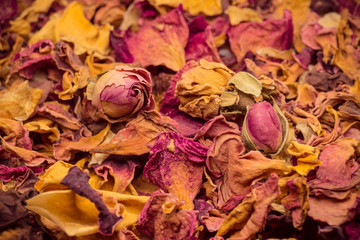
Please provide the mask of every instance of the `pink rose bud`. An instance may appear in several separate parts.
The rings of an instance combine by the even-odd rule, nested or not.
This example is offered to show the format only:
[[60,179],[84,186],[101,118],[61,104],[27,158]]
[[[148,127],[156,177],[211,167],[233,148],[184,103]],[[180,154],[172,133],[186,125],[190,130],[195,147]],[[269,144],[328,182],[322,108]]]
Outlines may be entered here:
[[97,108],[101,117],[111,122],[116,122],[125,121],[132,117],[141,110],[153,110],[155,105],[154,99],[151,94],[151,78],[149,73],[147,70],[140,68],[135,68],[124,65],[125,66],[118,66],[100,76],[95,85],[92,100],[93,106]]
[[280,146],[283,140],[282,133],[282,127],[278,116],[275,110],[270,103],[266,102],[260,102],[251,106],[251,107],[246,116],[244,124],[243,131],[244,138],[246,142],[249,146],[258,150],[262,150],[266,153],[276,152]]

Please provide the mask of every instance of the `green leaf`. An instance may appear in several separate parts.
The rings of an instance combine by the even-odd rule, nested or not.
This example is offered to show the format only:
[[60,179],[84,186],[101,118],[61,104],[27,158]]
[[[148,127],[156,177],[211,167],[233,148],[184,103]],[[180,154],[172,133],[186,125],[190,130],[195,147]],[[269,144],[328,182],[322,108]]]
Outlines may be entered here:
[[232,106],[238,103],[239,99],[238,94],[235,92],[231,92],[223,91],[220,100],[221,98],[221,107],[227,107]]
[[233,84],[239,91],[259,97],[261,95],[262,85],[259,80],[252,75],[246,72],[239,72],[234,75],[234,76],[230,78],[228,84]]
[[272,97],[273,102],[273,106],[279,118],[280,122],[282,126],[282,131],[283,141],[278,150],[275,154],[272,154],[272,156],[275,156],[281,153],[284,149],[288,142],[289,130],[289,123],[287,120],[287,119],[278,106],[273,98]]

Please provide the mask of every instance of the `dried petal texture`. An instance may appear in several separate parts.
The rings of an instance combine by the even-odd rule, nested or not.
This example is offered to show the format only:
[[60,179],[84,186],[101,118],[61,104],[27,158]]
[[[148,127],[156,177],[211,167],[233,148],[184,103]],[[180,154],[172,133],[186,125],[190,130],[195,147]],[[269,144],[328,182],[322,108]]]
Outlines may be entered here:
[[216,235],[219,236],[223,236],[232,231],[241,230],[235,233],[233,237],[237,239],[250,239],[254,237],[256,233],[262,230],[265,225],[267,215],[271,210],[270,204],[279,196],[280,190],[278,185],[279,177],[274,173],[269,176],[267,181],[261,185],[253,189],[236,208],[232,210],[223,223],[218,231]]
[[321,29],[322,29],[321,25],[318,24],[317,21],[320,17],[316,14],[315,13],[311,13],[306,23],[303,27],[301,31],[301,38],[304,44],[314,50],[321,50],[321,46],[319,44],[316,40],[316,37]]
[[359,81],[355,81],[354,85],[352,86],[347,85],[343,85],[343,87],[345,91],[340,91],[338,92],[336,91],[320,92],[315,102],[315,106],[314,108],[310,110],[310,113],[316,117],[319,117],[323,115],[327,110],[331,109],[330,106],[335,107],[345,101],[352,101],[356,103],[358,106],[360,103],[360,98],[358,97],[360,92],[360,86]]
[[289,112],[285,112],[286,116],[290,118],[293,123],[298,124],[307,124],[312,130],[315,133],[319,136],[324,136],[326,132],[325,131],[322,127],[322,126],[318,118],[312,114],[307,112],[295,105],[296,106],[290,107],[292,108]]
[[0,112],[0,117],[5,118],[21,121],[27,120],[29,117],[33,115],[40,100],[43,94],[43,90],[29,87],[28,81],[22,81],[24,82],[16,83],[12,84],[10,88],[0,90],[0,105],[2,109]]
[[193,210],[194,206],[193,201],[200,190],[202,180],[204,164],[208,148],[190,139],[185,138],[174,132],[171,131],[166,133],[162,133],[158,135],[156,141],[152,147],[150,152],[149,159],[144,168],[144,176],[159,186],[163,190],[177,195],[178,198],[186,203],[180,208],[185,209]]
[[282,188],[282,192],[287,190],[288,194],[287,196],[281,199],[281,203],[285,208],[291,212],[292,222],[294,228],[301,229],[305,221],[309,208],[309,204],[308,200],[310,191],[305,177],[295,175],[295,177],[289,177],[293,179],[288,180],[289,176],[279,180],[279,184]]
[[316,100],[318,93],[315,89],[314,87],[307,83],[304,84],[299,84],[297,87],[297,94],[296,103],[298,103],[300,107],[301,106],[308,107],[306,106],[313,107],[314,105],[314,103]]
[[354,216],[354,217],[353,221],[346,223],[344,227],[345,232],[349,240],[354,240],[359,239],[360,235],[358,229],[360,225],[359,217],[360,217],[360,210],[359,206],[360,200],[358,197],[357,202],[357,204],[354,209],[351,210],[351,211]]
[[308,214],[312,218],[318,221],[324,222],[330,225],[334,225],[338,226],[348,221],[352,220],[353,216],[352,211],[357,205],[357,200],[358,198],[356,193],[352,193],[347,199],[341,200],[330,198],[324,196],[312,197],[309,198],[309,204],[310,208]]
[[[21,36],[17,35],[15,36],[11,35],[6,39],[4,36],[2,41],[5,41],[2,53],[0,53],[0,66],[1,68],[0,75],[2,78],[6,78],[6,74],[7,75],[12,64],[13,64],[15,55],[20,51],[24,42],[24,40]],[[8,41],[12,42],[13,40],[13,42],[12,46],[8,45],[9,49],[7,50],[6,51],[6,46]]]
[[267,47],[271,47],[280,50],[285,50],[290,48],[292,44],[293,38],[293,31],[292,16],[290,11],[285,10],[283,19],[279,20],[270,19],[262,22],[249,22],[241,23],[235,26],[230,27],[228,34],[230,45],[232,50],[236,56],[238,62],[240,62],[244,57],[247,51],[251,51],[256,52],[256,50]]
[[353,20],[353,16],[349,16],[349,12],[346,10],[342,12],[341,20],[339,26],[337,30],[337,36],[338,48],[333,59],[335,65],[337,66],[346,74],[351,78],[354,79],[358,78],[360,75],[360,66],[358,44],[352,40],[354,36],[359,37],[360,33],[360,24],[352,24]]
[[208,120],[218,115],[220,106],[220,97],[222,90],[226,85],[228,81],[234,73],[223,64],[214,62],[209,62],[203,59],[201,60],[188,70],[183,72],[180,80],[176,82],[175,94],[180,100],[180,104],[179,109],[193,117],[201,118],[205,120]]
[[172,126],[173,122],[167,117],[163,117],[157,112],[144,112],[140,114],[139,113],[138,117],[127,123],[126,127],[120,130],[109,142],[105,142],[101,144],[96,148],[90,151],[92,153],[101,153],[121,155],[140,155],[144,154],[149,153],[150,149],[148,145],[156,135],[162,132],[165,132],[176,129]]
[[203,144],[209,145],[209,150],[207,155],[206,164],[207,168],[214,177],[218,178],[223,177],[227,180],[226,174],[227,176],[228,169],[232,167],[234,162],[231,162],[237,158],[233,156],[242,154],[245,150],[245,149],[242,143],[241,133],[239,130],[237,125],[231,122],[226,121],[225,117],[221,115],[208,121],[199,131],[194,138],[194,139],[199,141]]
[[47,143],[46,142],[45,138],[47,138],[52,144],[60,138],[60,131],[57,126],[55,122],[47,118],[35,117],[25,123],[24,126],[30,133],[37,133],[42,134],[42,137],[43,143]]
[[5,191],[0,190],[0,215],[2,216],[0,220],[0,238],[8,240],[17,239],[21,239],[28,240],[32,239],[37,240],[41,240],[49,236],[43,231],[38,223],[35,218],[35,214],[28,211],[25,207],[25,199],[26,199],[33,194],[37,194],[30,188],[27,192],[23,193],[12,189]]
[[265,157],[258,151],[251,151],[247,153],[238,157],[231,168],[229,169],[228,178],[228,186],[223,186],[229,193],[238,195],[242,195],[246,194],[250,191],[250,187],[257,182],[263,179],[269,177],[273,172],[281,176],[286,174],[290,172],[290,169],[285,165],[285,161],[283,160],[270,159]]
[[[121,161],[111,160],[106,160],[102,164],[93,167],[97,175],[103,178],[103,182],[108,182],[106,181],[112,182],[113,178],[113,186],[111,191],[120,193],[124,193],[126,189],[132,181],[134,177],[135,169],[139,165],[130,160]],[[90,182],[91,185],[91,179]]]
[[68,129],[77,131],[75,130],[83,129],[84,134],[89,137],[90,132],[83,124],[70,113],[67,110],[64,106],[57,102],[45,102],[39,106],[37,113],[38,114],[53,121],[57,123],[61,126]]
[[35,23],[39,20],[40,16],[48,12],[54,2],[54,0],[37,0],[33,2],[32,3],[32,4],[23,10],[15,20],[11,22],[10,32],[15,32],[23,36],[24,36],[28,35],[31,31],[31,24]]
[[339,115],[339,113],[330,105],[326,107],[327,114],[333,123],[333,128],[332,130],[325,133],[324,135],[320,137],[314,136],[309,140],[308,144],[314,146],[316,146],[322,149],[328,144],[333,142],[338,139],[341,135],[341,128],[340,123],[341,123]]
[[[39,194],[38,196],[32,198],[27,201],[27,208],[43,217],[50,219],[52,221],[70,236],[84,236],[99,232],[99,225],[98,218],[99,212],[94,203],[88,199],[80,196],[69,190],[54,190]],[[119,214],[123,217],[122,221],[116,225],[116,231],[129,227],[136,223],[139,215],[149,197],[145,196],[135,196],[105,191],[100,191],[98,195],[97,195],[110,211],[112,215]],[[103,225],[110,229],[115,226],[110,226],[110,221],[103,222],[107,220],[103,218],[101,221]],[[103,235],[98,237],[104,237]]]
[[110,125],[106,125],[108,126],[105,128],[96,135],[90,137],[86,137],[78,136],[70,134],[62,134],[59,141],[58,141],[53,145],[54,147],[53,154],[55,159],[59,160],[68,161],[72,158],[72,154],[76,151],[88,152],[95,148],[103,142],[108,134],[112,134],[108,131],[110,130]]
[[92,24],[84,15],[82,4],[78,2],[71,2],[60,17],[58,13],[51,14],[50,20],[37,32],[30,38],[29,43],[32,44],[44,39],[51,39],[54,43],[62,40],[68,42],[72,42],[74,45],[74,51],[77,56],[85,53],[93,53],[99,56],[104,56],[108,54],[110,50],[108,43],[110,32],[113,27],[109,24],[100,27]]
[[118,231],[118,240],[140,240],[137,235],[133,232],[129,230],[125,229]]
[[275,11],[271,15],[276,19],[281,19],[286,15],[285,11],[291,11],[292,16],[293,30],[293,44],[298,53],[305,47],[300,35],[302,27],[303,27],[311,12],[310,8],[311,0],[274,0],[273,3],[275,7]]
[[343,138],[333,143],[326,145],[321,153],[319,158],[322,163],[316,173],[316,178],[309,182],[310,188],[315,189],[323,190],[340,191],[347,191],[359,184],[360,180],[360,174],[359,170],[360,166],[354,157],[355,151],[359,144],[358,140],[354,139],[347,138]]
[[222,13],[222,8],[221,1],[219,0],[213,0],[207,1],[195,0],[191,1],[187,0],[155,0],[153,5],[159,6],[163,6],[163,5],[172,7],[176,7],[180,5],[181,3],[184,8],[184,10],[188,12],[192,15],[195,16],[201,14],[201,13],[207,16],[213,16],[218,15]]
[[346,101],[345,103],[340,106],[339,107],[339,115],[343,118],[353,119],[360,120],[360,108],[352,101]]
[[107,1],[106,3],[98,2],[92,6],[96,12],[95,12],[93,16],[95,24],[101,26],[108,24],[115,25],[115,26],[119,24],[119,22],[123,20],[124,10],[125,12],[124,7],[121,2],[115,1]]
[[188,40],[189,30],[183,16],[181,7],[174,9],[168,13],[158,17],[151,21],[144,20],[144,22],[140,27],[138,32],[132,32],[124,36],[125,41],[131,54],[134,56],[134,60],[139,63],[144,67],[152,65],[156,66],[163,65],[170,69],[177,71],[185,64],[185,53],[184,49]]
[[96,79],[97,75],[109,70],[114,69],[114,67],[120,64],[117,62],[111,62],[114,60],[110,57],[104,59],[100,59],[95,57],[94,54],[90,54],[92,55],[88,55],[85,60],[85,66],[87,66],[89,70],[91,77],[94,77],[92,78]]
[[204,29],[204,31],[196,33],[190,36],[187,44],[185,49],[186,61],[193,60],[197,60],[204,59],[208,61],[221,62],[222,62],[220,56],[216,47],[214,37],[212,32],[212,28],[213,27],[209,26]]
[[73,167],[69,169],[68,173],[65,177],[60,183],[69,187],[77,194],[88,199],[95,204],[96,207],[99,212],[98,220],[99,228],[99,232],[104,235],[110,235],[114,232],[114,228],[117,223],[122,220],[122,217],[119,217],[111,213],[101,198],[95,190],[91,188],[88,182],[90,177],[85,173],[84,173],[77,167]]
[[209,232],[217,232],[223,223],[225,219],[224,217],[220,217],[210,216],[208,217],[204,217],[203,222],[203,223],[206,227]]
[[[125,37],[129,37],[130,36],[130,32],[129,31],[125,31],[126,29],[122,30],[115,30],[110,33],[110,37],[109,42],[110,40],[110,46],[114,49],[115,57],[116,61],[126,63],[133,63],[134,61],[134,57],[130,51],[128,46],[125,40]],[[133,24],[137,24],[138,19],[140,16],[135,15],[137,16]],[[133,10],[136,11],[136,14],[139,14],[137,10]],[[130,7],[127,9],[130,10]],[[133,6],[133,5],[134,4],[130,5]],[[126,19],[123,20],[126,21]]]
[[197,221],[197,212],[192,210],[180,209],[181,203],[179,203],[179,199],[174,195],[158,191],[153,193],[141,212],[139,219],[139,225],[138,230],[155,240],[170,239],[179,239],[190,240],[193,236]]
[[193,118],[187,114],[179,110],[180,100],[175,96],[176,89],[176,85],[182,78],[182,74],[195,67],[199,64],[195,61],[188,61],[174,76],[171,80],[170,85],[167,90],[162,101],[160,108],[160,112],[165,115],[170,117],[177,122],[177,130],[182,134],[187,137],[191,137],[195,135],[197,131],[201,128],[204,122],[201,120]]
[[159,187],[153,183],[151,183],[142,173],[141,175],[137,177],[133,180],[131,184],[140,196],[141,195],[150,195],[156,191],[159,190]]
[[14,178],[16,178],[25,174],[25,172],[29,170],[30,169],[26,166],[15,167],[11,168],[4,165],[0,165],[0,180],[4,182],[8,182]]
[[312,57],[314,56],[315,52],[314,50],[308,47],[305,47],[300,53],[292,55],[297,63],[299,63],[302,68],[307,69],[308,69],[308,67],[311,63]]
[[1,2],[1,9],[3,9],[5,10],[1,12],[0,17],[0,31],[4,30],[3,29],[3,28],[8,27],[9,22],[8,21],[16,15],[18,11],[18,6],[16,0],[11,0],[9,1],[5,1]]
[[[338,46],[337,39],[336,34],[337,36],[337,30],[341,16],[337,13],[330,13],[317,20],[317,22],[313,23],[313,20],[309,19],[311,25],[305,25],[302,31],[306,35],[306,41],[304,38],[304,42],[305,42],[314,49],[319,49],[323,50],[323,54],[322,61],[325,63],[330,63],[335,53]],[[330,17],[334,15],[336,17]],[[331,19],[336,19],[335,21]],[[309,17],[313,15],[311,14]]]
[[234,6],[229,6],[226,11],[226,13],[229,17],[230,22],[232,26],[235,26],[242,22],[261,22],[262,20],[257,11],[251,8],[241,8]]
[[99,116],[112,123],[128,120],[135,116],[141,110],[153,110],[155,107],[155,102],[153,96],[151,95],[152,89],[152,85],[150,73],[146,70],[141,68],[135,68],[124,65],[119,65],[113,69],[102,74],[98,79],[94,87],[92,96],[91,97],[93,106],[97,108]]
[[[241,133],[238,126],[234,123],[226,121],[225,116],[220,115],[205,123],[204,125],[196,135],[194,139],[200,141],[201,143],[209,146],[209,150],[207,154],[206,165],[208,171],[216,180],[216,182],[220,182],[222,186],[229,186],[231,181],[234,180],[228,175],[232,171],[231,169],[237,164],[238,156],[245,152],[245,148],[242,141]],[[228,201],[232,197],[227,187],[219,188],[219,199],[224,202]],[[217,202],[218,206],[222,205],[221,202]]]
[[4,193],[1,189],[0,192],[0,214],[1,212],[0,228],[6,227],[6,226],[16,222],[17,221],[21,218],[25,216],[27,211],[23,204],[22,205],[20,194],[16,191],[12,189]]
[[159,13],[156,8],[152,6],[150,2],[142,1],[137,1],[139,2],[134,2],[134,4],[136,8],[140,13],[141,17],[145,18],[149,18],[154,17],[159,15]]
[[[136,223],[139,215],[149,197],[143,196],[135,196],[108,191],[96,191],[88,183],[89,177],[73,165],[59,161],[48,169],[45,173],[40,176],[40,181],[36,183],[35,187],[42,193],[36,198],[29,200],[27,207],[40,215],[48,218],[54,222],[70,236],[77,235],[87,235],[93,233],[98,232],[100,226],[102,232],[107,234],[114,228],[116,223],[119,219],[117,216],[121,215],[123,219],[120,223],[116,225],[116,230],[124,229]],[[76,172],[71,172],[70,169],[77,169]],[[68,186],[74,191],[68,191]],[[91,176],[90,183],[94,180]],[[80,195],[74,194],[75,191]],[[85,198],[78,196],[83,195]],[[103,213],[99,215],[102,210]]]
[[5,141],[1,136],[1,140],[2,148],[7,152],[8,152],[22,160],[27,166],[38,166],[45,162],[49,164],[55,163],[55,160],[47,156],[36,151],[29,150],[21,147],[18,147],[11,145]]
[[201,143],[206,144],[206,139],[213,139],[217,136],[220,135],[225,132],[232,132],[238,134],[240,134],[239,127],[237,124],[230,121],[227,121],[224,116],[220,115],[206,122],[203,126],[197,133],[194,138],[194,140],[198,141]]
[[[336,32],[337,26],[339,22],[335,25],[330,23],[330,25],[326,19],[327,14],[324,17],[320,18],[317,14],[311,13],[307,22],[304,26],[301,31],[301,36],[304,43],[309,47],[315,50],[324,50],[324,57],[323,59],[326,63],[330,60],[328,55],[330,52],[331,48],[337,48],[336,36]],[[328,23],[324,27],[322,22]],[[340,15],[334,13],[340,19]]]
[[195,209],[195,210],[199,211],[198,218],[201,222],[204,218],[211,216],[209,214],[210,211],[214,210],[214,206],[210,203],[209,202],[204,200],[197,199],[194,201]]
[[57,162],[53,164],[48,168],[47,167],[46,171],[39,176],[39,181],[34,185],[35,189],[41,193],[53,190],[61,190],[70,189],[66,186],[61,184],[60,183],[64,177],[68,174],[69,169],[74,166],[74,165],[61,161],[57,161]]
[[3,137],[8,143],[12,143],[16,146],[24,148],[30,150],[32,149],[32,145],[31,140],[29,136],[29,132],[27,128],[19,121],[13,120],[6,118],[0,118],[0,129],[2,132]]
[[14,63],[11,67],[10,74],[12,75],[18,72],[20,76],[28,79],[32,78],[36,71],[46,66],[50,66],[54,64],[51,53],[54,48],[54,44],[49,40],[43,40],[26,47],[16,54],[14,58]]
[[297,164],[293,168],[296,172],[300,174],[305,176],[312,170],[321,165],[321,161],[318,158],[320,151],[318,148],[303,144],[301,144],[295,141],[292,141],[287,150],[290,155],[294,156],[297,160]]
[[55,43],[55,49],[53,54],[53,58],[58,68],[65,71],[62,77],[61,84],[61,90],[55,89],[54,92],[58,95],[61,100],[68,100],[72,99],[77,91],[87,86],[90,75],[89,69],[84,65],[80,59],[74,52],[72,48],[67,44],[62,41]]

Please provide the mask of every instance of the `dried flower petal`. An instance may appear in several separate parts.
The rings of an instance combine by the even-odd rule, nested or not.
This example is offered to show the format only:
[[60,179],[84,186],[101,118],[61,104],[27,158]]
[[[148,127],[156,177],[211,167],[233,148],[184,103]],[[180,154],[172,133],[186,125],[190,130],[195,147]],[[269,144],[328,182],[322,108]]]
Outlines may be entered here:
[[149,160],[146,164],[144,170],[145,177],[152,181],[164,190],[177,195],[177,197],[186,203],[180,208],[193,210],[194,206],[193,201],[200,189],[202,180],[204,161],[205,163],[206,154],[208,149],[202,145],[189,139],[187,139],[173,132],[168,132],[158,135],[155,143],[151,149]]
[[168,238],[191,239],[195,229],[196,223],[196,211],[189,210],[183,209],[179,209],[180,205],[178,198],[174,195],[165,193],[158,191],[153,193],[143,209],[139,217],[139,231],[144,233],[153,239],[157,240]]
[[283,50],[289,49],[292,44],[293,38],[293,29],[291,11],[286,10],[284,14],[284,18],[281,20],[276,20],[270,19],[259,23],[255,22],[251,22],[241,23],[235,26],[231,27],[228,33],[230,45],[232,50],[236,56],[237,60],[241,61],[245,55],[247,51],[255,51],[261,48],[268,47],[272,47],[276,49]]

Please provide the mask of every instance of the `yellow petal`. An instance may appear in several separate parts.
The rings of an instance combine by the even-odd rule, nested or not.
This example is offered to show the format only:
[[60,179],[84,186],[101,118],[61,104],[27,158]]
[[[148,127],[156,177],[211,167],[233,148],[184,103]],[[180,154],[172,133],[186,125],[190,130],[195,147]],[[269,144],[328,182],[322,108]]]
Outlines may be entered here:
[[222,9],[221,0],[209,0],[205,1],[199,0],[155,0],[154,3],[156,6],[160,6],[164,5],[172,7],[176,7],[181,4],[183,5],[185,11],[189,12],[190,14],[194,16],[199,14],[202,13],[208,16],[212,16],[221,14],[222,13]]
[[97,232],[99,227],[97,221],[97,217],[99,213],[94,204],[89,200],[74,193],[70,190],[57,190],[42,193],[26,201],[27,205],[26,208],[40,215],[49,219],[55,223],[70,236],[81,235],[88,235]]
[[64,185],[60,184],[60,183],[64,177],[68,174],[69,169],[74,166],[74,165],[60,161],[58,161],[47,169],[46,170],[46,171],[39,176],[39,180],[34,186],[40,193],[43,192],[54,190],[60,190],[67,189],[69,188]]
[[[16,20],[10,22],[11,24],[10,31],[13,32],[19,33],[20,35],[24,36],[28,35],[31,31],[31,24],[37,22],[39,18],[42,14],[46,14],[48,12],[55,0],[35,0],[30,7],[25,8],[17,18]],[[61,1],[57,1],[62,5],[65,3]]]
[[43,90],[29,87],[27,81],[24,81],[20,83],[15,83],[9,88],[4,90],[0,90],[0,107],[1,105],[0,117],[14,119],[14,120],[23,121],[29,118],[34,111],[43,93]]
[[[40,215],[49,219],[55,223],[70,236],[80,236],[89,235],[98,232],[98,215],[99,213],[94,204],[89,200],[74,193],[70,190],[57,190],[55,191],[44,192],[26,201],[28,209]],[[118,212],[123,218],[116,227],[116,230],[124,229],[135,224],[142,209],[149,198],[148,196],[135,196],[105,191],[100,191],[103,201],[109,209],[109,210]]]
[[104,26],[100,27],[93,25],[90,21],[86,19],[81,3],[74,1],[68,5],[61,17],[56,13],[50,16],[50,21],[46,23],[42,29],[34,34],[29,41],[29,45],[41,40],[50,39],[55,42],[62,40],[74,43],[74,51],[77,56],[85,53],[93,53],[97,56],[102,57],[108,55],[110,50],[109,45],[109,35],[113,27],[109,24],[105,24]]
[[198,62],[194,62],[193,67],[186,71],[181,75],[181,79],[177,82],[175,94],[180,100],[180,105],[179,109],[194,117],[198,117],[207,120],[219,114],[220,100],[220,96],[222,93],[222,87],[224,89],[229,80],[235,73],[221,63],[213,62],[209,62],[203,59]]
[[238,24],[241,22],[261,22],[262,20],[257,11],[253,9],[249,8],[241,8],[234,6],[229,6],[226,11],[226,13],[229,17],[230,22],[233,26]]
[[54,147],[54,157],[59,160],[70,160],[71,158],[71,151],[77,150],[87,152],[91,150],[96,148],[99,144],[103,142],[109,132],[110,128],[110,125],[106,125],[108,126],[105,128],[96,135],[89,137],[83,137],[79,139],[79,140],[75,142],[69,139],[65,138],[61,138],[62,141],[55,144]]
[[[93,78],[96,78],[97,75],[104,72],[108,70],[115,69],[113,68],[117,65],[123,64],[121,63],[115,62],[111,62],[111,58],[99,59],[94,56],[94,54],[91,54],[87,56],[85,61],[85,65],[89,68],[90,74]],[[104,63],[103,61],[105,60],[106,62]]]
[[141,15],[138,9],[136,8],[134,3],[131,3],[125,12],[124,15],[123,20],[120,26],[120,30],[126,30],[131,27],[131,31],[132,29],[134,32],[138,31],[138,21]]
[[50,14],[50,18],[46,23],[40,30],[36,32],[30,37],[29,41],[29,45],[35,44],[36,43],[42,40],[49,39],[53,42],[55,43],[56,41],[55,34],[54,30],[57,24],[60,17],[61,17],[59,13],[55,13],[51,15]]
[[341,20],[341,15],[335,12],[331,12],[326,14],[318,20],[318,22],[322,27],[327,28],[338,28],[339,25]]
[[57,141],[60,137],[60,132],[56,125],[56,123],[49,119],[40,117],[38,118],[33,118],[28,122],[24,124],[24,127],[28,129],[30,133],[31,132],[34,132],[42,134],[48,134],[47,138],[52,142],[53,142]]
[[56,26],[55,31],[55,36],[57,41],[62,40],[68,41],[74,43],[74,50],[75,54],[80,55],[86,52],[94,52],[99,54],[103,56],[109,54],[109,34],[112,29],[111,25],[107,24],[102,27],[98,27],[92,24],[86,18],[84,14],[82,5],[78,2],[71,2],[66,9],[63,15],[59,20]]
[[299,84],[298,87],[297,91],[298,95],[296,101],[297,103],[302,105],[303,106],[307,106],[307,105],[311,107],[314,105],[318,92],[316,90],[313,86],[307,83],[303,84]]
[[312,170],[316,167],[321,165],[321,161],[318,158],[320,151],[318,148],[303,144],[301,144],[293,140],[287,150],[290,155],[297,157],[297,166],[292,167],[295,171],[302,175],[306,175]]

